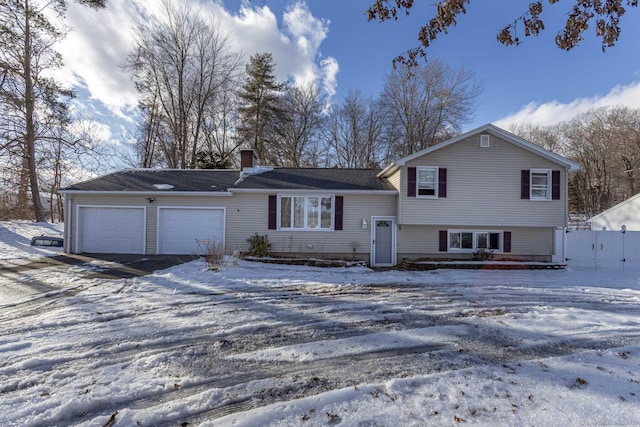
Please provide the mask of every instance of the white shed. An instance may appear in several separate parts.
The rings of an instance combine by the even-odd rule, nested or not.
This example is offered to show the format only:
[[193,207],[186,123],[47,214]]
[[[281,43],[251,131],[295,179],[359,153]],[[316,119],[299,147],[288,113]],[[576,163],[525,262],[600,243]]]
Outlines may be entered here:
[[601,213],[592,217],[590,220],[592,230],[621,230],[624,224],[626,230],[632,230],[636,231],[640,230],[640,193],[639,193]]

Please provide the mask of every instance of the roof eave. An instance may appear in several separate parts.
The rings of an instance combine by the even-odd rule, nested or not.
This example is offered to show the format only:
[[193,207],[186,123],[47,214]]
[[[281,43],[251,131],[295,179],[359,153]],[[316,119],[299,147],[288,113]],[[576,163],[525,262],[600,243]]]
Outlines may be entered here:
[[378,178],[386,178],[394,174],[400,167],[394,162],[395,163],[392,163],[386,167],[379,173],[377,175]]
[[405,166],[407,162],[422,156],[441,149],[465,139],[473,135],[485,132],[489,132],[499,136],[503,139],[521,148],[529,151],[562,166],[570,172],[577,171],[581,169],[580,165],[562,156],[545,149],[514,134],[489,123],[456,136],[450,139],[417,152],[397,160],[395,164],[399,166]]
[[147,196],[159,196],[163,195],[178,196],[232,196],[231,191],[219,191],[215,192],[205,191],[178,191],[174,190],[168,191],[137,191],[115,190],[104,191],[94,190],[68,190],[62,189],[57,192],[64,195],[68,194],[71,195],[114,195]]
[[393,190],[386,190],[382,189],[374,190],[364,190],[342,189],[314,189],[304,188],[296,189],[292,188],[286,189],[281,189],[249,188],[234,188],[229,190],[232,193],[257,193],[261,194],[272,193],[298,193],[302,192],[325,193],[357,194],[378,195],[397,195],[399,191]]
[[593,216],[594,217],[589,218],[589,222],[595,219],[599,219],[603,216],[607,215],[608,214],[629,203],[631,203],[640,198],[640,193],[634,195],[619,203],[598,214]]

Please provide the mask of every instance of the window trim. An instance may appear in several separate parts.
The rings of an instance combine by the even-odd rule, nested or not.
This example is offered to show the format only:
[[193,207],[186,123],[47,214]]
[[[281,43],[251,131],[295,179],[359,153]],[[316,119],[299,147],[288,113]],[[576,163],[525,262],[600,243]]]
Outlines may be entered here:
[[[416,198],[431,199],[439,199],[439,167],[431,166],[416,166],[416,172],[415,195]],[[434,195],[420,195],[420,171],[424,170],[429,170],[434,172]]]
[[[291,231],[296,232],[303,231],[322,232],[335,231],[335,220],[336,198],[334,194],[321,193],[317,194],[306,194],[295,193],[289,194],[285,193],[277,194],[276,227],[277,231]],[[282,198],[302,198],[305,200],[304,205],[304,227],[282,227]],[[318,205],[320,208],[318,222],[319,227],[313,228],[308,227],[309,217],[309,198],[320,199]],[[324,228],[320,227],[322,223],[321,206],[321,198],[331,198],[331,204],[330,219],[331,223],[329,228]],[[293,226],[295,213],[291,212],[291,223]],[[293,211],[294,204],[292,201],[291,208]]]
[[[478,250],[477,244],[478,238],[478,234],[487,234],[489,239],[489,235],[493,233],[499,233],[499,249],[485,249],[497,254],[504,253],[504,230],[489,230],[467,229],[447,229],[447,252],[452,253],[472,253]],[[451,248],[451,233],[472,233],[473,237],[472,242],[472,248]]]
[[[552,200],[552,171],[549,169],[530,169],[529,176],[529,200],[538,201],[548,201]],[[546,174],[547,178],[546,193],[546,197],[536,196],[534,194],[534,190],[533,177],[534,173],[537,174]]]

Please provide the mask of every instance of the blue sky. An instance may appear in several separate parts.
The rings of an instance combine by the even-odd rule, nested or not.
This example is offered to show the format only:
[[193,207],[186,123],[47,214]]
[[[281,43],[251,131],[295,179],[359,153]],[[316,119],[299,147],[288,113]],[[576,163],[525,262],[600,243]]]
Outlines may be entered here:
[[[571,1],[546,6],[545,20],[546,30],[538,37],[523,38],[525,43],[517,47],[506,47],[495,41],[498,30],[525,12],[528,1],[498,0],[475,0],[449,34],[441,35],[428,50],[428,55],[455,67],[464,66],[472,70],[482,87],[476,114],[470,128],[498,120],[516,112],[532,102],[538,105],[553,102],[568,104],[579,98],[603,97],[618,85],[629,85],[640,80],[640,9],[630,9],[622,22],[622,36],[617,45],[602,52],[599,39],[590,30],[579,47],[568,52],[555,48],[554,37],[563,25],[563,18]],[[338,97],[343,96],[350,88],[373,94],[378,93],[390,68],[390,61],[397,54],[417,45],[417,33],[420,27],[433,13],[433,2],[421,7],[416,4],[410,17],[401,16],[397,22],[367,22],[364,13],[370,1],[352,1],[312,0],[307,3],[313,15],[331,20],[329,34],[322,46],[322,54],[335,57],[340,65],[338,77]],[[286,7],[286,1],[271,1],[267,3],[276,9]]]
[[[594,107],[621,104],[640,109],[640,12],[640,8],[631,8],[622,19],[622,35],[617,45],[602,53],[599,40],[590,29],[579,47],[569,52],[556,49],[553,39],[562,26],[564,17],[573,0],[547,6],[543,16],[547,29],[538,37],[525,39],[520,47],[505,47],[496,41],[497,31],[527,10],[528,0],[472,0],[467,12],[447,34],[441,34],[428,51],[428,55],[455,68],[464,66],[473,71],[482,88],[475,115],[464,129],[468,130],[489,122],[505,127],[520,123],[553,124]],[[372,0],[266,0],[236,1],[188,0],[200,12],[217,20],[246,59],[255,52],[272,51],[278,64],[278,76],[300,82],[315,82],[338,102],[352,89],[374,97],[380,92],[394,56],[417,45],[417,31],[433,14],[435,1],[418,1],[409,17],[401,16],[397,22],[367,22],[365,12]],[[118,145],[132,142],[135,125],[137,96],[129,75],[120,68],[132,43],[132,25],[141,17],[160,13],[160,0],[109,0],[107,10],[94,12],[70,3],[67,24],[74,30],[60,47],[66,65],[58,77],[79,93],[78,109],[94,121],[104,140]]]

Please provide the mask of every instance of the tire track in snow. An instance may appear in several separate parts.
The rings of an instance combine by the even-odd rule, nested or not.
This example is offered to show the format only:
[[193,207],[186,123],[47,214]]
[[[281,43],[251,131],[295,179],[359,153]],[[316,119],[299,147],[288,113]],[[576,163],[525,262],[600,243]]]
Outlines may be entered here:
[[[471,361],[520,360],[546,353],[566,354],[593,345],[593,341],[543,342],[528,353],[509,337],[484,324],[474,339],[459,338],[462,345],[438,347],[407,347],[297,363],[229,362],[227,356],[267,348],[359,336],[370,333],[449,324],[470,325],[480,318],[505,316],[550,307],[580,307],[612,311],[627,310],[634,305],[634,296],[621,293],[611,296],[603,292],[577,293],[554,289],[490,287],[486,286],[476,290],[470,285],[444,284],[425,286],[400,284],[395,285],[279,287],[241,286],[234,289],[229,286],[212,286],[216,292],[177,295],[172,302],[148,302],[144,309],[134,307],[112,312],[112,319],[97,316],[66,325],[59,331],[68,335],[107,323],[115,324],[128,319],[144,322],[158,321],[172,314],[193,316],[199,310],[201,318],[212,317],[207,324],[201,320],[192,327],[169,331],[154,338],[132,329],[132,342],[141,342],[138,348],[102,340],[104,347],[93,359],[103,359],[95,367],[106,367],[130,364],[141,358],[179,354],[194,348],[205,348],[204,360],[180,359],[181,364],[171,368],[203,374],[206,379],[162,392],[151,391],[135,399],[123,399],[115,404],[98,405],[78,420],[109,414],[114,409],[125,407],[136,409],[152,408],[167,402],[185,400],[214,387],[232,393],[244,389],[253,392],[219,402],[217,406],[192,412],[195,420],[212,419],[235,412],[261,406],[298,395],[309,395],[366,381],[386,380],[386,376],[402,375],[404,371],[424,374],[425,361],[412,359],[430,357],[428,369],[443,371],[467,367]],[[142,294],[123,293],[121,287],[117,298],[109,302],[110,308]],[[246,385],[277,378],[278,385],[262,391]],[[85,359],[64,360],[64,368],[70,371]],[[243,329],[243,322],[262,320],[264,326]],[[79,343],[78,350],[101,343],[101,339]],[[220,350],[221,340],[231,342],[231,348]],[[217,327],[214,317],[227,314]],[[120,329],[112,327],[104,332],[119,333]],[[600,344],[614,346],[618,341],[612,340]],[[232,315],[239,312],[245,313],[236,320]]]

